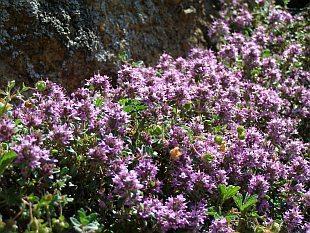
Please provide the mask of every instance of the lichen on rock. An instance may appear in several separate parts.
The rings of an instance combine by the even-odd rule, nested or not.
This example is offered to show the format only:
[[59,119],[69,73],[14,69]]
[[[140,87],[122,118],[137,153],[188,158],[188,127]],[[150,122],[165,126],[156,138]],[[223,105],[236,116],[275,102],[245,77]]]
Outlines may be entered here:
[[69,1],[61,0],[1,0],[0,5],[0,70],[1,86],[8,79],[14,79],[30,84],[41,78],[48,78],[61,84],[71,90],[80,85],[83,80],[89,78],[93,73],[100,72],[113,76],[119,67],[119,54],[125,53],[128,59],[143,60],[145,64],[153,64],[164,50],[174,56],[182,56],[192,47],[202,46],[206,44],[204,36],[207,14],[210,10],[210,2],[206,0],[141,0],[137,1],[119,0],[108,1],[98,0],[73,0]]

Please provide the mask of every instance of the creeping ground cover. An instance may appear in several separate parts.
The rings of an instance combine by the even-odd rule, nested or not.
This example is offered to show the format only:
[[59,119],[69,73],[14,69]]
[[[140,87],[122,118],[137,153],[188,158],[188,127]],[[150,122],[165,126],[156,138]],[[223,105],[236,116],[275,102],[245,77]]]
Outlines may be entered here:
[[294,15],[269,1],[259,0],[253,1],[222,1],[222,10],[209,29],[212,50],[193,48],[186,58],[174,58],[164,53],[154,67],[147,67],[140,63],[127,63],[119,70],[117,86],[112,86],[109,77],[97,74],[86,82],[85,86],[69,94],[60,86],[47,80],[37,82],[34,88],[16,87],[12,81],[0,92],[0,232],[174,232],[247,233],[310,232],[309,213],[310,202],[309,179],[309,120],[310,110],[309,71],[309,26],[303,15]]

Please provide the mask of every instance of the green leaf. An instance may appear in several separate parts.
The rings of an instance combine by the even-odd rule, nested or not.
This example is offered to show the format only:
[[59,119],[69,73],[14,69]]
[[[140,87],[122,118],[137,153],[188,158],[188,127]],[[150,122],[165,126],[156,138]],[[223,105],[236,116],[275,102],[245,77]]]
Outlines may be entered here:
[[97,232],[101,232],[100,224],[98,222],[94,222],[87,225],[88,226],[83,227],[83,232],[95,232],[93,233]]
[[70,220],[74,226],[80,226],[80,222],[75,218],[74,217],[70,217]]
[[228,222],[230,222],[230,221],[235,219],[239,217],[237,214],[234,214],[230,213],[225,216],[225,217]]
[[259,217],[259,214],[256,212],[258,211],[252,211],[251,213],[250,211],[250,216],[252,217],[256,217],[254,218]]
[[283,0],[284,5],[287,6],[289,4],[290,0]]
[[243,212],[247,210],[251,207],[255,205],[256,204],[258,200],[257,199],[257,195],[253,195],[249,197],[246,197],[243,204],[241,210],[240,208],[241,212]]
[[93,222],[96,221],[98,216],[97,213],[91,213],[91,214],[87,216],[89,217],[87,217],[89,221],[89,222]]
[[142,61],[135,61],[137,62],[132,62],[132,66],[135,67],[143,67],[144,66],[144,62]]
[[192,103],[190,102],[188,102],[182,107],[186,110],[190,110],[192,107]]
[[226,186],[222,184],[220,186],[219,184],[219,189],[221,197],[222,204],[227,200],[231,198],[236,195],[240,188],[239,186],[234,186],[232,185]]
[[0,196],[1,202],[9,206],[16,206],[20,204],[21,203],[21,199],[24,193],[22,192],[17,193],[16,190],[16,188],[12,186],[13,187],[8,187],[3,190],[0,192]]
[[214,217],[216,219],[220,218],[222,216],[215,210],[215,206],[214,208],[213,206],[209,208],[207,214]]
[[241,194],[239,192],[237,195],[233,197],[234,201],[237,206],[240,211],[243,205],[243,198]]
[[264,50],[262,53],[262,57],[265,58],[272,56],[271,55],[271,51],[268,49]]
[[137,112],[139,112],[144,110],[148,107],[140,101],[135,99],[126,98],[124,99],[119,100],[119,104],[122,105],[124,111],[128,113]]
[[123,62],[124,62],[128,61],[129,57],[129,54],[125,51],[121,51],[118,55],[118,59]]
[[66,149],[69,153],[77,155],[76,151],[71,147]]
[[241,212],[245,212],[246,211],[257,203],[257,195],[248,196],[247,194],[243,201],[243,199],[242,195],[238,193],[237,195],[233,197],[235,203]]
[[238,134],[241,134],[245,132],[245,130],[244,126],[240,125],[237,127],[237,130]]
[[151,130],[151,134],[154,135],[161,135],[163,132],[163,127],[159,125],[155,125]]
[[103,105],[104,101],[104,99],[99,97],[95,99],[95,103],[94,103],[96,107],[101,107]]
[[0,157],[0,175],[2,175],[4,171],[13,161],[17,156],[17,155],[14,151],[10,151],[6,153]]
[[76,231],[81,232],[99,232],[101,227],[97,220],[98,214],[96,213],[92,213],[88,215],[84,209],[80,209],[79,211],[78,209],[78,218],[72,217],[70,219]]
[[12,90],[15,86],[15,80],[13,80],[9,82],[8,85],[9,90]]
[[25,86],[24,82],[22,85],[22,87],[20,91],[21,93],[24,92],[28,91],[30,88],[30,87]]
[[27,197],[28,201],[29,201],[33,203],[35,203],[39,201],[41,199],[33,194],[31,194]]
[[85,226],[90,222],[87,216],[85,211],[82,209],[78,211],[80,223]]

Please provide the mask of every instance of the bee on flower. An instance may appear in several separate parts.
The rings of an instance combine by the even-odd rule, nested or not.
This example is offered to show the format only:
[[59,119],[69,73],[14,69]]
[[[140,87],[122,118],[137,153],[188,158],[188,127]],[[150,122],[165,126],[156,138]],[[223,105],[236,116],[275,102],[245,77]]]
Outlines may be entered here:
[[179,147],[176,147],[170,150],[170,159],[175,161],[179,159],[182,154],[182,153]]
[[28,108],[32,108],[33,107],[33,103],[32,105],[31,101],[28,100],[24,102],[25,107]]

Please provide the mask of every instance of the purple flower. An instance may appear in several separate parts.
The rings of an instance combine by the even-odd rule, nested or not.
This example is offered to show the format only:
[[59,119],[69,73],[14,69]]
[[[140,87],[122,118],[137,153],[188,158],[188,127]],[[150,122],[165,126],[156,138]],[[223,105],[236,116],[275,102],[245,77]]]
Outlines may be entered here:
[[49,134],[49,135],[53,142],[54,141],[59,144],[66,145],[70,143],[70,141],[72,141],[74,137],[73,136],[73,130],[66,124],[62,124],[64,125],[55,125],[54,124],[53,129]]
[[225,61],[231,62],[235,62],[237,58],[238,54],[238,48],[233,45],[229,44],[224,46],[223,46],[219,52],[219,56]]
[[0,142],[9,141],[10,141],[14,133],[14,126],[13,121],[8,118],[4,117],[0,119]]
[[141,190],[143,186],[138,179],[137,171],[133,170],[129,170],[124,166],[126,165],[120,165],[119,167],[119,171],[117,171],[114,175],[112,179],[113,183],[113,192],[115,196],[121,198],[124,202],[125,205],[129,205],[129,206],[141,201],[142,199],[142,194]]
[[238,51],[241,52],[241,49],[246,41],[246,39],[244,35],[240,33],[235,33],[237,32],[230,34],[225,38],[227,41],[231,46],[236,46],[234,47],[238,48]]
[[308,208],[310,207],[310,190],[308,190],[305,194],[304,192],[303,198],[305,206]]
[[250,194],[254,194],[256,193],[261,197],[265,196],[270,187],[269,183],[265,180],[264,176],[260,175],[253,175],[249,182],[249,185],[248,190]]
[[148,190],[151,192],[159,192],[160,190],[160,182],[156,177],[158,170],[159,170],[157,166],[153,163],[152,159],[146,156],[143,156],[143,157],[139,159],[139,163],[138,164],[135,168],[135,170],[139,179],[141,184],[144,186],[144,191]]
[[291,63],[296,62],[301,55],[303,55],[303,50],[301,45],[299,44],[291,44],[283,53],[283,57],[286,62]]
[[296,229],[301,227],[302,222],[304,218],[300,211],[298,207],[295,207],[290,209],[285,212],[283,218],[289,232],[294,232]]
[[[44,113],[41,108],[34,107],[30,109],[30,107],[26,107],[26,103],[25,102],[23,106],[19,108],[14,110],[14,117],[17,118],[21,119],[22,123],[29,127],[33,126],[35,127],[39,127],[42,123],[45,117]],[[31,103],[31,105],[34,105],[34,103]]]
[[129,121],[129,117],[128,117],[127,113],[124,112],[119,104],[111,102],[106,102],[103,107],[102,111],[104,114],[102,118],[98,122],[98,126],[100,131],[102,135],[109,133],[121,134],[122,135],[125,133],[126,125]]
[[95,75],[90,79],[87,81],[86,86],[90,86],[90,87],[95,89],[96,90],[100,90],[107,94],[107,93],[111,88],[110,81],[109,83],[109,79],[106,75],[102,76],[100,74],[96,74],[98,75]]
[[95,107],[90,99],[82,99],[78,101],[77,100],[75,106],[77,113],[77,117],[81,119],[83,121],[90,122],[88,123],[92,126],[96,120],[97,117],[99,113],[99,109],[98,109]]
[[211,39],[211,40],[215,42],[221,37],[229,34],[230,30],[227,24],[223,21],[215,21],[212,25],[210,29],[209,30],[209,36]]
[[290,162],[290,168],[288,169],[289,175],[289,177],[293,179],[298,182],[304,182],[309,181],[310,170],[310,166],[308,161],[302,157],[300,156],[299,156],[292,158],[292,160]]
[[95,158],[98,158],[103,161],[107,161],[109,158],[112,159],[119,155],[123,149],[124,148],[123,141],[120,139],[114,136],[110,133],[110,134],[104,136],[97,146],[89,150],[90,157],[91,156]]
[[233,23],[238,27],[236,28],[242,29],[251,25],[252,21],[252,15],[247,9],[243,8],[242,8],[240,9],[239,9],[236,16],[233,21]]
[[221,219],[214,220],[211,224],[211,225],[208,232],[211,233],[232,233],[234,232],[232,228],[229,226],[228,225],[228,224],[225,218],[221,218]]
[[291,22],[292,18],[291,14],[286,11],[285,11],[278,9],[272,9],[269,16],[269,22],[274,25],[281,24],[285,25]]
[[170,135],[171,139],[170,141],[170,145],[172,148],[177,146],[181,144],[187,144],[189,139],[187,135],[185,130],[182,128],[178,126],[173,126],[170,130]]
[[38,167],[43,163],[50,161],[49,155],[50,157],[49,151],[43,148],[42,145],[42,141],[35,135],[27,135],[22,138],[21,139],[19,144],[13,147],[13,149],[17,154],[18,156],[16,160],[16,163],[21,164],[24,166],[28,166],[33,169]]
[[303,227],[304,228],[302,228],[305,233],[310,233],[310,223],[308,222],[306,222]]
[[175,197],[169,197],[164,207],[161,212],[158,213],[158,220],[161,227],[164,232],[165,232],[171,229],[175,229],[173,230],[185,228],[189,223],[187,219],[188,214],[187,210],[186,199],[182,196],[184,195],[178,195]]
[[159,214],[163,212],[164,208],[162,201],[161,201],[156,198],[146,198],[141,204],[138,209],[138,214],[144,219],[153,218],[156,220]]
[[268,35],[266,31],[267,29],[263,26],[258,26],[255,30],[253,34],[253,40],[257,42],[259,45],[263,46],[267,44],[268,40],[269,39],[267,35]]
[[290,119],[274,118],[267,124],[267,129],[268,133],[272,140],[276,143],[280,143],[286,140],[289,136],[289,135],[294,133],[294,122]]
[[258,66],[259,66],[260,62],[261,49],[256,43],[252,42],[248,42],[243,46],[242,51],[244,62],[247,69],[252,69]]

